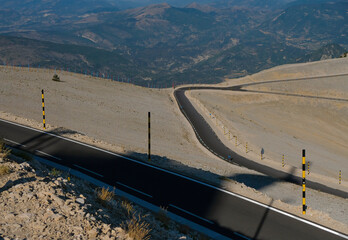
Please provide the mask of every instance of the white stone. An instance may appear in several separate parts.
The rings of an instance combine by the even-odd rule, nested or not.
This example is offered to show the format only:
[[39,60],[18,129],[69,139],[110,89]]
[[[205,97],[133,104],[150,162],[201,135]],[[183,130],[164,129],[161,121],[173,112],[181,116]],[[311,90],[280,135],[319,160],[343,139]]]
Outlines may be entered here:
[[82,198],[77,198],[75,201],[78,203],[82,204],[81,205],[85,204],[85,200]]

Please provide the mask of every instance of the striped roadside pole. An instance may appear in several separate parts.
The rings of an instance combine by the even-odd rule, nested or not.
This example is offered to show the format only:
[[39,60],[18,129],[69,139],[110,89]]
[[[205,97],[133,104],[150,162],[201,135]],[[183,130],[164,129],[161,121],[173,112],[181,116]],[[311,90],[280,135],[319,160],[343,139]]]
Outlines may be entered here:
[[43,128],[46,129],[45,113],[45,109],[44,98],[44,91],[42,88],[42,104],[43,118]]
[[305,188],[306,183],[305,176],[305,149],[303,149],[302,152],[302,180],[303,192],[302,190],[303,205],[302,212],[304,216],[306,213],[306,199],[305,194],[306,186]]
[[284,153],[282,156],[282,167],[286,166],[285,165],[284,158]]
[[148,112],[148,161],[151,161],[151,121],[150,123],[151,114],[152,113]]
[[339,184],[341,184],[341,170],[339,170]]

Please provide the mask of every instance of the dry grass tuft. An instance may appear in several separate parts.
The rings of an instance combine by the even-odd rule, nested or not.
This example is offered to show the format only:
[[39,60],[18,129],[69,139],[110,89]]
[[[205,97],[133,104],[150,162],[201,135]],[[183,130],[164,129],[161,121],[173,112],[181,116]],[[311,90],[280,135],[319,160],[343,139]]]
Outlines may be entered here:
[[0,176],[2,176],[10,173],[10,168],[8,166],[2,165],[0,167]]
[[0,157],[4,159],[8,157],[11,152],[11,149],[7,148],[4,142],[2,141],[4,140],[0,140]]
[[123,227],[126,231],[129,237],[135,240],[149,240],[151,237],[150,232],[153,230],[150,228],[150,224],[142,220],[143,217],[139,215],[138,217],[134,215],[133,216],[133,217],[125,223],[122,224]]
[[104,206],[106,206],[114,197],[114,191],[109,191],[108,187],[107,189],[103,187],[104,188],[97,188],[96,190],[97,198],[98,202],[99,202]]
[[62,172],[54,168],[52,169],[51,170],[49,174],[50,175],[54,177],[56,177],[61,176]]
[[156,219],[158,220],[162,223],[164,227],[168,229],[169,228],[170,218],[168,216],[167,212],[167,208],[163,207],[160,207],[160,208],[156,215]]
[[128,216],[131,216],[135,211],[135,210],[132,204],[127,200],[123,200],[121,203],[122,208],[125,210],[125,214]]

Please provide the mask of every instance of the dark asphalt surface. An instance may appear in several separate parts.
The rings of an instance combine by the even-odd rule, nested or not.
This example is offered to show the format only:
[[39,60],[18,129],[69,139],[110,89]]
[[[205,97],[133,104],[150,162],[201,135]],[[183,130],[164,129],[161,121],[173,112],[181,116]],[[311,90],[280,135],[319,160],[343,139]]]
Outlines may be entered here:
[[[269,167],[250,160],[234,152],[222,143],[214,131],[201,115],[196,110],[185,95],[185,91],[189,90],[212,90],[210,89],[229,91],[249,91],[241,88],[244,86],[250,86],[251,84],[244,85],[231,87],[185,87],[175,90],[174,95],[181,111],[188,120],[193,128],[199,141],[211,152],[224,160],[256,171],[264,174],[277,180],[285,181],[297,184],[298,185],[302,185],[302,177],[292,175]],[[310,188],[318,190],[344,198],[348,198],[348,193],[337,189],[332,188],[322,184],[306,180],[306,186]],[[287,93],[282,95],[288,95]],[[228,158],[229,155],[232,158]]]
[[0,119],[0,136],[10,146],[24,150],[70,168],[77,170],[158,206],[168,207],[168,211],[172,212],[233,239],[246,239],[239,234],[255,239],[280,239],[284,240],[305,239],[348,239],[348,237],[317,225],[302,220],[294,216],[227,192],[220,189],[162,169],[103,150],[59,137],[54,135],[13,124]]

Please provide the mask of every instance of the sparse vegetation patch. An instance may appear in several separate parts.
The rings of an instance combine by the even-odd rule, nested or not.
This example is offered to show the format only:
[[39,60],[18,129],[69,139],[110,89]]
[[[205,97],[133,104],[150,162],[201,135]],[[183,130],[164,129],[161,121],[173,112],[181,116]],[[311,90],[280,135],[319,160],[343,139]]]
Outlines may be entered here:
[[127,234],[128,232],[128,236],[135,240],[146,240],[150,239],[151,236],[150,233],[152,230],[149,223],[146,223],[141,215],[135,216],[137,215],[133,215],[133,217],[129,220],[124,223],[123,222],[124,229],[125,227]]
[[60,77],[56,74],[54,74],[52,80],[55,81],[60,82]]
[[62,172],[54,168],[52,168],[49,174],[50,176],[54,177],[58,177],[62,175]]
[[156,213],[156,218],[162,223],[165,228],[168,228],[169,227],[170,219],[168,216],[167,208],[163,207],[160,207],[160,208],[157,214]]
[[10,173],[10,168],[8,166],[4,165],[0,165],[0,176],[2,176]]
[[7,148],[4,142],[2,141],[4,140],[0,140],[0,158],[6,159],[9,155],[11,153],[11,149]]
[[121,205],[125,212],[126,215],[127,213],[127,216],[131,216],[134,212],[135,211],[133,205],[127,200],[123,200],[121,203]]
[[107,205],[107,203],[111,201],[114,197],[114,193],[113,191],[109,191],[109,189],[107,189],[103,187],[104,188],[98,188],[96,189],[97,199],[103,206]]

